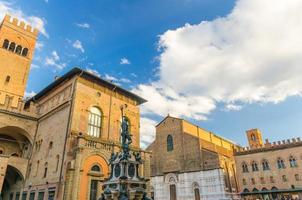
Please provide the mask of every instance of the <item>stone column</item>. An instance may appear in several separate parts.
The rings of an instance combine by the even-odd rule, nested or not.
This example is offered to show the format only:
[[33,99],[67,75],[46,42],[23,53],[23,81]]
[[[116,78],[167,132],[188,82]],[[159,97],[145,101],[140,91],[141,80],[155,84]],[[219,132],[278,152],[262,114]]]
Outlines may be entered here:
[[7,166],[8,161],[8,157],[6,156],[0,155],[0,195],[1,193],[5,177]]

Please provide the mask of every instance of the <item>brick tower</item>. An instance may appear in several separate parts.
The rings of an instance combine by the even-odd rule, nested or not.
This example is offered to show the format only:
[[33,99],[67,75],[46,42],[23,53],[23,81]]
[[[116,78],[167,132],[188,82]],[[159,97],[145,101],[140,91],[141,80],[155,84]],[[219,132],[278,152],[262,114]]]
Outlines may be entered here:
[[263,145],[262,134],[260,130],[258,129],[250,129],[252,130],[247,130],[246,132],[249,144],[250,147],[253,148],[261,147]]
[[12,19],[9,15],[6,15],[3,21],[0,26],[0,57],[5,58],[0,60],[0,105],[8,105],[14,108],[18,107],[18,103],[23,98],[29,73],[36,42],[38,33],[38,29],[33,29],[30,25],[26,25],[24,22],[20,21],[15,18]]

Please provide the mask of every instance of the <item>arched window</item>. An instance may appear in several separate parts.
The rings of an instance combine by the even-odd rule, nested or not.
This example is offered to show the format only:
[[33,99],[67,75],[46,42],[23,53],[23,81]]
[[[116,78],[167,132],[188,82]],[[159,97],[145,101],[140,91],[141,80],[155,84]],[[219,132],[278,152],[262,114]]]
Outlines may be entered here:
[[15,50],[15,46],[17,45],[13,42],[9,45],[9,49],[7,50],[14,52]]
[[22,46],[20,45],[19,44],[16,48],[15,53],[19,54],[20,55],[22,51]]
[[263,160],[262,163],[263,171],[270,170],[269,164],[267,160]]
[[278,170],[279,169],[285,169],[285,164],[283,160],[284,159],[278,158],[277,163]]
[[9,45],[9,40],[5,39],[3,43],[3,44],[2,48],[7,49],[8,49]]
[[170,186],[170,200],[177,200],[176,185],[172,184]]
[[270,183],[274,183],[275,181],[273,176],[270,176]]
[[101,110],[96,107],[92,107],[90,110],[88,124],[88,135],[95,137],[100,137],[101,130],[101,126],[102,122],[101,123],[102,117],[102,115]]
[[243,178],[242,181],[243,185],[246,185],[247,184],[246,179]]
[[28,49],[26,48],[24,48],[22,52],[22,56],[26,57],[28,54]]
[[296,181],[300,181],[300,177],[299,174],[295,174],[295,179]]
[[0,147],[0,155],[3,154],[4,154],[4,149]]
[[254,178],[251,178],[251,182],[254,186],[256,183]]
[[168,135],[167,138],[167,150],[168,152],[173,150],[174,148],[173,141],[173,137],[170,135]]
[[44,165],[44,173],[43,178],[46,178],[47,176],[48,167],[48,163],[46,162]]
[[252,163],[252,171],[259,171],[258,166],[258,165],[254,160]]
[[293,168],[298,166],[297,163],[296,159],[292,156],[289,158],[290,166],[291,167]]
[[261,184],[265,184],[265,180],[264,177],[261,177],[260,180]]
[[252,141],[256,141],[256,137],[255,134],[251,134],[251,137]]
[[195,200],[200,200],[200,193],[199,188],[195,188],[194,191]]
[[282,175],[282,180],[283,182],[287,182],[287,178],[286,175]]
[[98,165],[94,165],[91,169],[91,171],[96,172],[101,172],[101,170],[99,166]]
[[248,168],[247,164],[245,163],[242,164],[242,169],[243,173],[247,173],[249,171]]

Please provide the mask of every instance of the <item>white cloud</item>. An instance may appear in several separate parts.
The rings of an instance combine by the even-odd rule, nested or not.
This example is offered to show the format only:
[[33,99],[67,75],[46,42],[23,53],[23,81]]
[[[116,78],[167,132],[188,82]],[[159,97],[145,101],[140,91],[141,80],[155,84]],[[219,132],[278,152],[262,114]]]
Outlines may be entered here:
[[242,106],[240,105],[232,104],[228,104],[225,106],[225,110],[228,111],[238,111],[242,109]]
[[110,81],[118,81],[118,79],[117,78],[112,76],[108,74],[105,74],[104,78]]
[[131,83],[131,80],[130,80],[126,78],[123,78],[119,79],[119,82],[126,83]]
[[46,65],[55,67],[57,70],[61,70],[66,67],[66,63],[62,63],[60,62],[60,58],[56,51],[52,51],[51,55],[46,57],[45,59],[45,63]]
[[33,97],[35,94],[36,96],[36,92],[32,91],[28,92],[29,91],[26,91],[24,97],[26,99]]
[[38,29],[41,34],[48,38],[49,36],[45,28],[46,20],[42,18],[35,16],[30,15],[26,15],[21,9],[16,7],[13,3],[5,1],[0,1],[0,20],[2,20],[4,18],[5,14],[8,14],[19,19],[19,20],[23,21],[27,24],[29,24],[34,27]]
[[137,76],[137,74],[133,73],[130,74],[130,75],[136,78]]
[[301,95],[302,89],[302,52],[301,48],[302,40],[301,34],[302,30],[302,0],[281,0],[277,1],[271,0],[238,0],[234,8],[230,14],[224,17],[220,17],[212,21],[204,21],[199,24],[193,25],[188,24],[175,30],[169,30],[160,36],[159,47],[161,53],[159,57],[158,80],[150,84],[138,86],[135,91],[148,100],[141,110],[145,112],[164,116],[168,113],[196,119],[206,119],[206,115],[213,111],[217,103],[224,104],[227,109],[236,110],[242,108],[236,104],[263,103],[278,103],[290,96]]
[[131,64],[129,60],[126,58],[121,58],[120,63],[122,65],[127,65]]
[[76,49],[79,49],[83,54],[85,51],[82,45],[81,41],[77,40],[73,43],[73,47]]
[[145,149],[150,143],[154,141],[155,137],[155,126],[157,123],[156,121],[143,117],[141,117],[140,122],[140,127],[141,138],[140,136],[141,142],[141,147]]
[[40,41],[37,41],[36,44],[36,48],[39,52],[44,46],[44,43]]
[[76,27],[77,26],[84,29],[89,29],[90,27],[91,26],[87,23],[76,23]]
[[100,73],[96,70],[94,69],[88,68],[87,66],[86,71],[98,77],[101,77]]

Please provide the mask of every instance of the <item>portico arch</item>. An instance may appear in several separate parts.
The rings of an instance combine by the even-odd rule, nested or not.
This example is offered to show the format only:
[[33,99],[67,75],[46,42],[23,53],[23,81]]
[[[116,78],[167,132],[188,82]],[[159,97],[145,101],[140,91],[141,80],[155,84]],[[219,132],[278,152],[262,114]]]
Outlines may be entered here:
[[14,166],[8,165],[6,171],[2,188],[1,192],[3,199],[9,199],[9,195],[18,191],[22,188],[24,181],[24,175],[16,168]]

